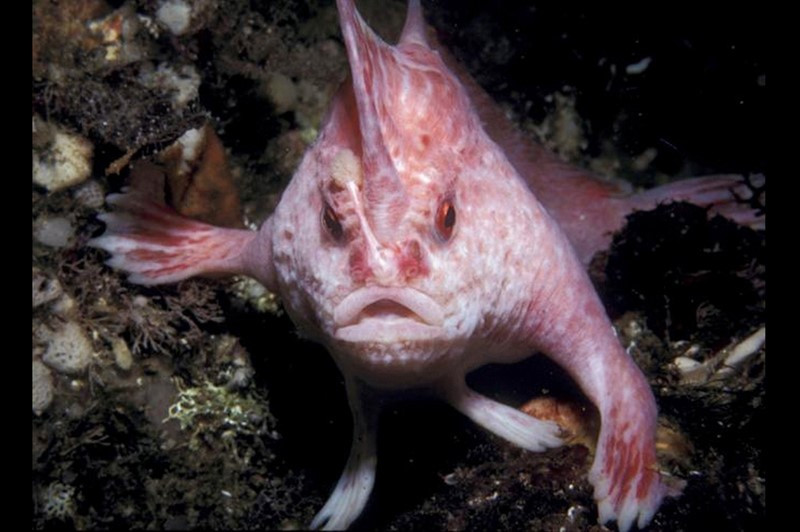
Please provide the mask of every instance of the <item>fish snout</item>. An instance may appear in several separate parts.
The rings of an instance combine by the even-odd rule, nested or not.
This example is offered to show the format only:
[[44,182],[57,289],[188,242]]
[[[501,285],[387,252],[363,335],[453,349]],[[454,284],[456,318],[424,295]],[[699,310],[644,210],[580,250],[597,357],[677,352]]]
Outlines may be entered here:
[[400,282],[405,283],[424,276],[429,272],[428,261],[421,245],[417,239],[409,239],[398,245],[390,247],[383,246],[377,249],[366,247],[356,247],[351,251],[349,262],[351,279],[357,283],[364,283],[370,280],[382,285],[392,285]]

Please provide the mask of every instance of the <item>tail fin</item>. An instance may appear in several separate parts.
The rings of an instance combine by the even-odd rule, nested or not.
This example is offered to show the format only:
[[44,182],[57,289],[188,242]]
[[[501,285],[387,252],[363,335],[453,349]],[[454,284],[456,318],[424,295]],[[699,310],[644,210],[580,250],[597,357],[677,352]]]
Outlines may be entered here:
[[709,208],[710,213],[719,214],[740,224],[761,230],[765,229],[766,221],[765,205],[766,207],[765,176],[758,174],[753,176],[731,175],[716,175],[683,180],[644,191],[629,197],[632,209],[647,210],[667,201],[685,201]]
[[107,224],[106,233],[92,240],[87,245],[106,250],[114,256],[106,262],[109,266],[128,272],[130,282],[146,285],[151,285],[175,282],[197,275],[245,273],[245,251],[258,233],[251,231],[219,228],[184,217],[168,207],[149,198],[141,192],[127,190],[120,194],[113,194],[107,197],[108,203],[119,208],[116,212],[103,214],[98,217]]

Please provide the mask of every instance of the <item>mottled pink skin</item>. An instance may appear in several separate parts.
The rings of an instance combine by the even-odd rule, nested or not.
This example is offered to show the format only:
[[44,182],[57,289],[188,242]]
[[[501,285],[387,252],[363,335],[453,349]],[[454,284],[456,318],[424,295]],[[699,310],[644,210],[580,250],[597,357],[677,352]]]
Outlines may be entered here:
[[[655,460],[656,403],[643,375],[623,349],[584,268],[594,252],[605,247],[632,208],[648,207],[670,196],[695,197],[701,190],[710,204],[718,203],[733,181],[725,176],[632,196],[613,183],[599,181],[524,140],[468,75],[428,44],[418,1],[411,1],[404,33],[396,47],[384,43],[364,24],[350,1],[337,1],[352,75],[338,91],[317,141],[309,149],[275,211],[258,233],[224,230],[186,220],[128,194],[117,199],[124,212],[105,215],[110,230],[93,244],[115,253],[111,264],[132,273],[132,281],[153,284],[206,273],[244,273],[256,278],[279,295],[293,320],[306,335],[326,345],[344,374],[354,418],[354,444],[344,474],[312,527],[345,528],[360,514],[375,481],[374,415],[365,396],[370,390],[428,387],[483,427],[527,449],[540,450],[560,444],[557,427],[475,394],[464,385],[464,374],[483,364],[516,362],[540,350],[565,368],[599,409],[603,421],[591,474],[601,522],[616,519],[621,530],[648,524],[665,494]],[[448,207],[455,210],[452,226],[443,227]]]
[[[627,529],[635,519],[643,526],[657,509],[664,492],[656,472],[654,444],[656,408],[647,382],[617,341],[612,327],[576,253],[559,226],[537,200],[502,149],[487,134],[465,88],[424,40],[424,28],[412,12],[398,46],[390,47],[374,36],[346,2],[339,4],[354,82],[343,86],[317,143],[308,153],[274,215],[272,248],[280,292],[286,295],[290,314],[314,337],[328,346],[343,371],[373,386],[392,388],[423,386],[449,388],[472,368],[491,362],[514,362],[539,349],[565,367],[599,408],[604,422],[592,475],[602,519],[620,518],[620,526]],[[340,341],[334,316],[338,302],[363,286],[407,287],[428,295],[445,316],[435,335],[421,341]],[[334,156],[345,148],[362,157],[364,186],[352,192],[337,186],[330,170]],[[454,233],[446,242],[436,234],[435,213],[443,199],[451,200],[458,214]],[[337,241],[321,227],[318,215],[326,203],[337,212],[345,237]],[[545,172],[580,173],[550,156],[539,154]],[[414,276],[404,266],[409,245],[416,249]],[[374,189],[389,189],[389,201]],[[389,325],[376,320],[375,332]]]
[[[449,388],[472,368],[491,362],[514,362],[540,349],[565,367],[598,406],[604,423],[592,473],[603,520],[620,517],[622,529],[638,518],[640,526],[649,520],[664,495],[656,469],[654,446],[656,408],[647,382],[616,340],[613,329],[572,245],[529,189],[501,148],[487,135],[464,87],[423,39],[423,28],[411,16],[399,44],[392,48],[375,37],[345,2],[339,3],[354,82],[343,86],[318,141],[306,156],[273,217],[272,249],[279,287],[291,315],[313,337],[327,345],[343,371],[373,386],[392,388],[426,386]],[[337,305],[351,292],[366,286],[407,287],[428,295],[442,311],[444,319],[430,339],[414,341],[341,341],[334,317]],[[330,170],[334,156],[345,148],[362,159],[364,186],[352,192],[337,186]],[[436,234],[435,215],[441,201],[450,199],[458,212],[454,234],[446,241]],[[320,225],[319,214],[326,203],[338,214],[345,237],[337,241]],[[548,163],[544,170],[564,174],[577,171],[549,156],[540,156]],[[409,248],[413,249],[413,274],[408,274]],[[375,321],[375,332],[390,327],[385,322]]]

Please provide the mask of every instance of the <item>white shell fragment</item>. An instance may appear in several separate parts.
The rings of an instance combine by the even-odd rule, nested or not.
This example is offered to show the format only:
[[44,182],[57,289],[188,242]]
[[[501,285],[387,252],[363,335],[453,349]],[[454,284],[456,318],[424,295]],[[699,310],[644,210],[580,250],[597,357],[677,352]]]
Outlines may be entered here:
[[733,374],[736,369],[758,352],[765,342],[765,326],[761,328],[734,347],[726,358],[721,369],[718,370],[715,375],[719,377],[724,377]]
[[193,168],[197,166],[198,160],[202,155],[204,146],[206,142],[206,127],[192,128],[183,133],[175,142],[162,152],[161,159],[166,160],[174,157],[179,163],[175,173],[179,176],[185,176],[190,174]]
[[633,75],[640,74],[644,72],[649,66],[651,62],[652,58],[650,57],[646,57],[637,62],[627,65],[625,70],[626,74]]
[[701,363],[691,358],[683,356],[679,356],[674,359],[673,363],[680,373],[685,374],[692,371],[696,369],[702,365]]
[[712,381],[721,381],[735,374],[736,370],[760,350],[765,342],[765,327],[763,326],[742,341],[717,353],[702,363],[685,355],[697,353],[693,346],[686,350],[685,354],[674,359],[672,363],[675,369],[679,372],[682,384],[706,384]]

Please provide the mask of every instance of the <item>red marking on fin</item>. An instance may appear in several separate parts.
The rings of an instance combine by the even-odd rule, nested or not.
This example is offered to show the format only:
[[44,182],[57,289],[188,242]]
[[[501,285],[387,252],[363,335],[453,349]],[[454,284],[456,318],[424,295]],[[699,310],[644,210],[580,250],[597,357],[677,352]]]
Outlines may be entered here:
[[652,421],[651,416],[629,409],[612,407],[603,419],[604,425],[598,444],[595,462],[590,473],[590,480],[595,487],[595,498],[598,502],[599,520],[604,523],[612,519],[617,520],[620,531],[626,531],[635,523],[641,528],[650,521],[665,496],[678,494],[663,484],[657,469]]
[[118,211],[99,216],[107,225],[107,230],[103,235],[90,241],[88,245],[109,251],[113,257],[106,262],[111,266],[129,273],[130,282],[147,285],[175,282],[197,275],[246,273],[244,257],[246,249],[256,236],[256,232],[219,228],[186,218],[164,205],[148,199],[138,192],[110,195],[107,202],[118,207]]

